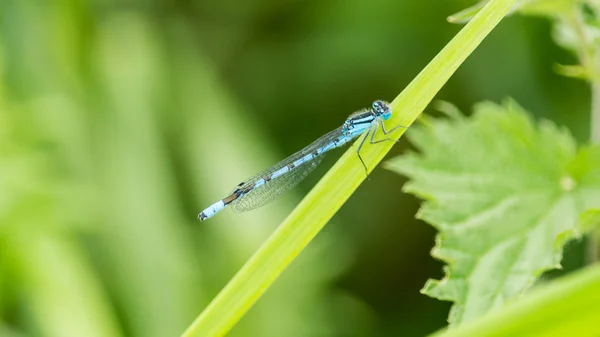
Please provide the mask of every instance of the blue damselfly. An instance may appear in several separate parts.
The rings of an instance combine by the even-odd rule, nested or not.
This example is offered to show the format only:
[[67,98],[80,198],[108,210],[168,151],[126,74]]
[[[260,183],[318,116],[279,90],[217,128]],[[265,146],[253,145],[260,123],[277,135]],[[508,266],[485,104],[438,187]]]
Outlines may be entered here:
[[360,155],[360,151],[366,139],[370,137],[370,144],[391,140],[390,138],[374,140],[379,127],[385,135],[401,126],[395,127],[387,132],[383,122],[391,117],[392,112],[388,104],[379,100],[372,103],[371,109],[357,112],[348,117],[343,125],[321,137],[308,146],[285,159],[268,169],[240,183],[228,196],[205,209],[197,216],[201,220],[205,220],[213,216],[230,204],[234,211],[239,212],[248,211],[266,204],[292,188],[305,178],[322,160],[325,153],[332,149],[339,147],[364,134],[363,139],[357,149],[358,156],[366,171],[366,166]]

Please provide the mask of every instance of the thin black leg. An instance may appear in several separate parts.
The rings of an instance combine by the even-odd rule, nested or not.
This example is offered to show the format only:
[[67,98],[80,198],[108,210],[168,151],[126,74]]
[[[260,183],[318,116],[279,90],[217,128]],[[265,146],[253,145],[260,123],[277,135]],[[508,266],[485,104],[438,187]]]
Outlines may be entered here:
[[371,133],[370,142],[372,144],[374,144],[375,138],[375,136],[378,130],[379,123],[377,123],[371,126],[371,130],[374,131]]
[[381,123],[382,131],[384,135],[388,135],[387,134],[392,132],[399,128],[408,128],[402,125],[398,125],[391,129],[392,130],[387,131],[385,127],[384,122],[381,120],[378,122]]
[[361,142],[358,147],[357,152],[358,157],[362,164],[365,170],[365,174],[367,175],[368,178],[368,171],[365,163],[360,154],[360,151],[370,133],[372,132],[372,126],[367,132],[363,138]]
[[[381,124],[382,131],[384,135],[386,135],[401,127],[403,128],[407,128],[405,127],[400,125],[395,127],[388,131],[385,128],[384,122],[380,120],[376,125],[379,126],[377,125]],[[375,135],[373,132],[370,142],[371,144],[375,144],[387,141],[395,141],[396,143],[400,141],[398,140],[394,140],[388,137],[388,138],[383,139],[375,141],[374,139],[374,135]]]

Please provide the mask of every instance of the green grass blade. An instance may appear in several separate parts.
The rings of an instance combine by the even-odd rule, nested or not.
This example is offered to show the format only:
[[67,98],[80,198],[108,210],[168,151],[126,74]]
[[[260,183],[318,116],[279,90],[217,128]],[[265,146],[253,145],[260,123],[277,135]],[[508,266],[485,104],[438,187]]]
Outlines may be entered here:
[[[340,208],[366,177],[364,170],[357,157],[355,143],[310,192],[263,245],[184,333],[185,337],[198,336],[221,336],[227,333],[231,328],[244,314]],[[491,0],[421,72],[392,103],[393,115],[387,125],[410,125],[425,108],[455,71],[508,12],[515,0]],[[372,146],[366,145],[361,153],[367,166],[372,169],[381,161],[395,142],[385,142]],[[399,138],[405,129],[398,129],[393,138]]]
[[516,301],[497,311],[471,322],[452,329],[436,333],[432,337],[462,337],[537,336],[553,337],[566,336],[598,336],[598,323],[600,319],[600,268],[600,264],[596,264],[582,270],[578,271],[539,287],[521,299]]

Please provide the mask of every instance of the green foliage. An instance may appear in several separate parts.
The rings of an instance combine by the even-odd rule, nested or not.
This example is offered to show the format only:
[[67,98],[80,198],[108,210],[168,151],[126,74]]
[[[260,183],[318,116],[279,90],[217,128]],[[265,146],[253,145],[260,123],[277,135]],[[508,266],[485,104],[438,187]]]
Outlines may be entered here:
[[559,267],[564,243],[569,239],[577,237],[599,220],[594,213],[584,213],[600,205],[600,146],[590,146],[577,150],[574,138],[566,131],[544,120],[536,127],[525,111],[511,100],[502,105],[486,102],[478,104],[472,117],[466,118],[445,106],[452,118],[429,120],[424,125],[412,129],[408,136],[423,154],[412,153],[398,157],[386,163],[386,167],[411,178],[404,190],[427,200],[417,215],[440,230],[432,255],[448,263],[445,279],[439,281],[430,280],[422,291],[432,297],[455,302],[448,320],[453,324],[469,321],[491,310],[498,308],[527,289],[543,271]]
[[[597,81],[600,76],[599,66],[596,61],[598,50],[600,46],[600,2],[593,0],[521,0],[510,11],[525,15],[545,17],[550,19],[554,27],[554,39],[557,44],[570,51],[578,57],[579,65],[565,65],[557,64],[554,69],[558,73],[564,76],[593,81]],[[455,23],[466,23],[490,0],[484,0],[449,17],[449,21]]]
[[[456,1],[441,1],[433,7],[424,1],[339,2],[131,0],[124,7],[119,1],[50,0],[33,1],[0,0],[0,336],[116,336],[171,336],[180,334],[267,237],[312,184],[307,184],[270,206],[242,215],[225,212],[204,225],[197,222],[195,213],[230,189],[233,183],[272,164],[334,126],[353,109],[398,92],[460,28],[442,21]],[[430,247],[430,228],[414,225],[412,197],[394,192],[398,177],[376,171],[336,219],[299,257],[234,328],[228,336],[337,336],[422,335],[444,324],[445,304],[418,295],[413,287],[427,277],[434,263],[424,251]],[[443,84],[508,9],[489,6],[487,14],[465,29],[394,103],[395,123],[407,125],[443,86],[442,96],[464,104],[486,97],[505,95],[518,78],[520,94],[532,103],[546,104],[545,115],[559,117],[577,134],[586,134],[589,124],[579,113],[588,108],[586,92],[543,70],[543,56],[556,52],[533,22],[508,22],[461,68],[460,80]],[[250,305],[318,231],[365,178],[353,148],[304,204],[281,233],[290,240],[277,240],[280,250],[263,250],[272,267],[241,281],[237,293]],[[394,143],[365,147],[364,158],[373,168]],[[232,324],[248,307],[224,306],[212,313]],[[589,32],[586,27],[583,40],[570,29],[564,35],[578,56]],[[562,72],[589,79],[590,69],[579,65],[560,68]],[[592,11],[581,6],[577,22],[594,25]],[[596,224],[594,212],[583,214],[580,228]],[[265,275],[272,278],[263,283],[243,281]],[[511,63],[498,50],[510,50]],[[495,1],[491,4],[509,6],[509,1]],[[472,11],[479,12],[487,2]]]
[[600,265],[596,264],[534,289],[526,296],[509,303],[503,308],[472,322],[434,334],[432,337],[499,337],[528,336],[561,337],[565,336],[592,337],[598,336],[598,324],[600,317]]

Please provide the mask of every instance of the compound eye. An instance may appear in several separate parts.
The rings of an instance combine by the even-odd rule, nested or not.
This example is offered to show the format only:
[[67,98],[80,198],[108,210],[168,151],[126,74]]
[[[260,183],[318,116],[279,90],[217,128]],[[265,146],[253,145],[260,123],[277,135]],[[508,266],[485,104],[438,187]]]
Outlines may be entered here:
[[388,108],[386,104],[382,101],[381,100],[377,100],[372,103],[372,107],[375,113],[376,112],[378,114],[383,114],[387,112]]

